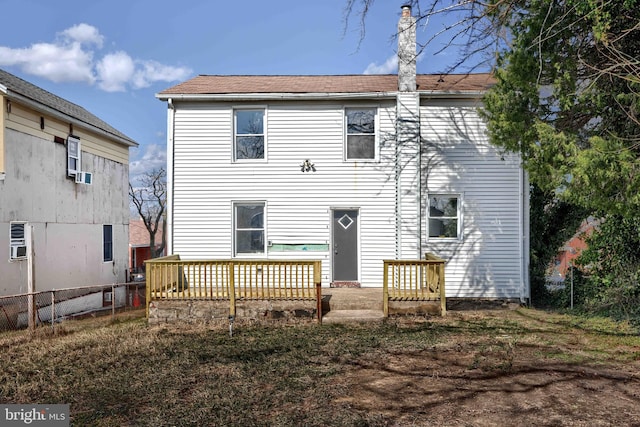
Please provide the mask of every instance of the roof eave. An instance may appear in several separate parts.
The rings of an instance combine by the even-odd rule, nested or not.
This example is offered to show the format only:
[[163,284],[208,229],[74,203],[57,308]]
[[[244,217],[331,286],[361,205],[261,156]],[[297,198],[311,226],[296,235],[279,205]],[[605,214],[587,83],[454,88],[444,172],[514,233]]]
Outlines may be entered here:
[[458,99],[481,98],[488,90],[479,90],[457,91],[440,91],[435,90],[431,91],[419,91],[420,96],[426,98],[454,98]]
[[156,94],[156,98],[163,101],[167,101],[171,99],[175,101],[254,101],[277,100],[311,100],[354,99],[391,99],[396,96],[396,92],[365,92],[359,93],[335,92],[319,92],[317,93],[240,93],[218,94],[188,94],[174,93],[176,94],[160,93]]
[[[167,101],[170,99],[174,101],[254,101],[277,100],[323,100],[346,99],[393,99],[401,92],[395,91],[389,92],[362,92],[356,93],[348,92],[340,92],[334,93],[330,92],[308,93],[240,93],[218,94],[195,94],[173,93],[156,93],[156,98],[162,101]],[[421,97],[456,98],[477,98],[483,95],[486,91],[417,91]]]
[[61,112],[60,111],[33,100],[21,94],[14,91],[9,90],[5,92],[8,98],[24,104],[35,110],[49,115],[64,121],[70,122],[74,125],[101,135],[129,147],[137,147],[139,144],[132,140],[126,139],[100,128],[87,123],[74,117]]

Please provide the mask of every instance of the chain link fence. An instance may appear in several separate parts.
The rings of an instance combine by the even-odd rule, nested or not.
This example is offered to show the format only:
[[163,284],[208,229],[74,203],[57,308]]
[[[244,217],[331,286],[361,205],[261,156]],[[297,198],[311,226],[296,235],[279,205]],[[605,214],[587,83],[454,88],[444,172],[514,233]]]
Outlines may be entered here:
[[78,318],[89,315],[109,315],[114,316],[119,312],[145,308],[146,292],[144,282],[136,282],[63,289],[0,297],[0,331],[14,330],[47,325],[54,327],[58,323],[64,320]]

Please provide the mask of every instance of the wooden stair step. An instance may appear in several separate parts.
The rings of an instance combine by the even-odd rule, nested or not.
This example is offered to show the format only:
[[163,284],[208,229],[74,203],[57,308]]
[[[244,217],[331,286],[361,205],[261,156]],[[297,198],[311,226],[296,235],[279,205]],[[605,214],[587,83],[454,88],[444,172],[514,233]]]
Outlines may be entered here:
[[371,322],[382,322],[384,319],[384,314],[382,310],[331,310],[322,317],[322,322],[327,324],[344,323]]

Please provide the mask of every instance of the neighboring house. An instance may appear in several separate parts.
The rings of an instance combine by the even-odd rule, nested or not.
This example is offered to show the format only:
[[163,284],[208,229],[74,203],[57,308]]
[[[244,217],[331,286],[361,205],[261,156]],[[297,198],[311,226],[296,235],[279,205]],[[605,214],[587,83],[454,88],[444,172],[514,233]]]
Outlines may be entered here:
[[138,146],[134,141],[84,109],[0,69],[0,244],[0,296],[27,292],[31,281],[36,291],[109,283],[124,282],[128,263],[128,230],[129,214],[128,181],[129,147]]
[[168,252],[178,254],[184,259],[266,258],[271,259],[321,259],[323,285],[381,287],[383,283],[383,259],[422,259],[428,251],[446,259],[446,296],[528,299],[528,182],[517,155],[504,154],[489,144],[478,110],[482,95],[494,81],[491,75],[416,75],[415,20],[406,6],[399,24],[399,75],[235,76],[201,75],[158,93],[156,97],[168,103]]
[[[129,266],[131,272],[135,273],[144,271],[144,261],[152,258],[149,233],[142,219],[136,219],[129,222]],[[156,236],[156,240],[160,242],[163,231],[162,225],[160,223]],[[166,248],[163,254],[166,254]],[[160,246],[159,242],[156,247]]]
[[572,266],[575,266],[575,259],[579,257],[588,246],[586,242],[600,222],[591,216],[587,220],[583,221],[579,229],[563,246],[558,253],[547,273],[547,280],[552,283],[562,284],[565,280]]

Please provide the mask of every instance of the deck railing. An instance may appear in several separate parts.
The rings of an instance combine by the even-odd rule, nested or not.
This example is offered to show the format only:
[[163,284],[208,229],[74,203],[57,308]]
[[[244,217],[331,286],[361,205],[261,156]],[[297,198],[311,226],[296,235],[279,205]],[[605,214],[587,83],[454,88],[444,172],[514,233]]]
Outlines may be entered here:
[[235,316],[235,303],[236,299],[255,300],[316,300],[318,307],[321,307],[321,261],[313,260],[180,260],[179,254],[146,261],[147,301],[158,300],[230,300],[230,315]]
[[445,261],[432,254],[426,254],[424,260],[384,260],[383,283],[383,303],[385,318],[389,314],[389,301],[440,301],[440,308],[442,316],[446,314],[445,277]]

